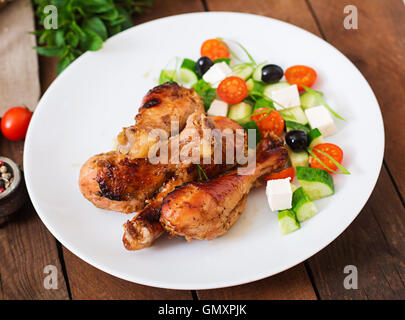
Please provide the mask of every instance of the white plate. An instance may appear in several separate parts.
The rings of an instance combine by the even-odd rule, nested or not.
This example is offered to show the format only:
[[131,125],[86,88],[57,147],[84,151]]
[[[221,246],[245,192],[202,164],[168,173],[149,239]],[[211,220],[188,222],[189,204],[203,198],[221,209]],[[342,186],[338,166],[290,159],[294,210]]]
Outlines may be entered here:
[[[260,16],[235,13],[212,12],[180,15],[157,20],[134,27],[108,40],[101,51],[85,53],[57,78],[42,98],[32,119],[25,145],[24,163],[26,183],[34,206],[45,225],[60,242],[83,260],[108,273],[127,280],[151,286],[178,289],[204,289],[238,285],[270,276],[287,269],[305,260],[326,246],[345,230],[358,214],[370,196],[380,171],[384,147],[383,121],[377,101],[367,82],[353,64],[337,50],[321,39],[308,32],[286,23]],[[298,64],[310,65],[317,70],[318,79],[314,88],[322,91],[346,121],[336,121],[339,132],[328,140],[341,146],[345,152],[344,164],[351,172],[352,176],[336,175],[335,179],[336,195],[316,202],[320,212],[302,225],[302,229],[287,236],[280,236],[276,214],[269,210],[263,187],[249,194],[247,207],[241,218],[225,236],[211,241],[196,241],[188,243],[182,239],[169,240],[164,237],[150,248],[135,252],[126,251],[121,242],[123,223],[133,216],[97,209],[81,195],[78,186],[79,167],[92,155],[111,150],[113,139],[123,126],[131,125],[142,98],[154,84],[160,70],[174,55],[198,59],[200,46],[204,40],[218,36],[233,39],[243,44],[258,61],[268,60],[285,68]]]

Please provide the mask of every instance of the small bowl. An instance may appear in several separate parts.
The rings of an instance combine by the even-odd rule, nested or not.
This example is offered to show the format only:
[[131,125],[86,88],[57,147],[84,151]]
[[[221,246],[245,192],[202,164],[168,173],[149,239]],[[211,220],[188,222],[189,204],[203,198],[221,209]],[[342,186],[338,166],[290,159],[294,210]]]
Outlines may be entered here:
[[0,157],[0,160],[4,162],[4,165],[8,168],[8,172],[12,173],[13,180],[9,187],[2,193],[0,195],[0,217],[4,217],[9,215],[17,211],[25,203],[26,197],[25,186],[22,177],[22,173],[19,168],[17,164],[10,159],[5,157]]

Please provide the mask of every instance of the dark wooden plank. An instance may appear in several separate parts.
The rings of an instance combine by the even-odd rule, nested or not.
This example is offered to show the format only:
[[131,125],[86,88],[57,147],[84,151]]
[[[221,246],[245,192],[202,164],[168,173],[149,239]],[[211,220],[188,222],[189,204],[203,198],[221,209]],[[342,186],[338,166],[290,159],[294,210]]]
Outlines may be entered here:
[[[7,299],[67,299],[69,298],[59,258],[55,240],[47,230],[38,217],[28,199],[26,205],[15,214],[12,219],[0,221],[0,300]],[[46,276],[43,269],[48,265],[53,265],[57,268],[58,289],[54,290],[45,289],[43,283]]]
[[276,0],[257,1],[235,0],[223,0],[219,1],[215,0],[206,0],[208,10],[213,11],[229,11],[242,12],[256,14],[278,19],[283,21],[288,22],[305,29],[315,34],[320,35],[318,28],[309,10],[305,0],[282,0],[284,1]]
[[113,299],[158,300],[172,300],[177,299],[181,300],[192,299],[192,295],[190,291],[172,290],[163,289],[140,285],[120,279],[105,273],[88,264],[73,254],[64,247],[63,252],[73,299]]
[[[394,179],[404,200],[405,196],[405,170],[403,170],[403,157],[402,153],[405,148],[405,110],[402,106],[405,98],[405,6],[402,0],[388,0],[384,1],[376,0],[361,1],[357,0],[335,0],[331,1],[309,0],[310,4],[313,8],[327,41],[343,52],[360,70],[368,80],[375,93],[380,104],[385,124],[386,140],[385,160],[388,168]],[[343,26],[344,15],[343,10],[346,5],[355,5],[358,10],[358,30],[346,30]]]
[[134,24],[139,24],[145,22],[151,21],[158,18],[192,12],[205,11],[201,0],[175,0],[177,1],[169,0],[155,0],[155,4],[150,8],[145,10],[145,12],[138,16],[135,16],[133,20]]
[[[349,228],[336,240],[325,249],[313,257],[309,259],[309,265],[313,275],[314,281],[321,299],[405,299],[405,211],[385,169],[382,169],[377,186],[365,207]],[[357,267],[358,273],[358,290],[346,290],[343,284],[344,278],[348,275],[343,273],[345,265],[353,265]]]
[[[266,279],[241,286],[214,290],[206,290],[197,292],[198,297],[202,299],[316,299],[316,295],[303,263],[296,267],[274,276]],[[225,0],[219,1],[211,0],[207,0],[208,10],[215,11],[232,11],[252,13],[271,17],[292,23],[318,35],[320,35],[316,24],[307,5],[304,0],[262,1],[249,2],[244,0]]]
[[[405,97],[405,88],[399,84],[404,83],[405,65],[405,57],[403,53],[405,49],[405,8],[401,0],[380,1],[376,0],[362,1],[327,1],[311,0],[307,3],[312,7],[325,39],[347,55],[366,77],[379,100],[385,122],[386,138],[385,164],[373,194],[359,216],[343,235],[324,250],[309,260],[309,265],[314,275],[314,280],[321,298],[332,299],[405,299],[405,266],[403,262],[405,253],[405,210],[398,191],[403,195],[405,190],[403,163],[401,153],[405,145],[405,130],[404,109],[400,107]],[[343,286],[343,268],[350,264],[358,267],[359,290],[346,290]],[[358,10],[358,30],[347,30],[343,27],[344,11],[345,5],[355,5]],[[398,189],[390,178],[387,169],[391,172]]]
[[197,291],[198,298],[202,300],[210,300],[208,299],[221,300],[238,299],[243,300],[266,299],[273,299],[282,300],[293,299],[312,300],[317,299],[316,295],[309,282],[307,274],[305,269],[304,264],[300,264],[295,267],[279,274],[262,280],[243,285],[233,287],[210,290],[203,290]]
[[[67,249],[63,248],[63,256],[68,276],[71,293],[73,299],[193,299],[190,291],[167,290],[144,286],[128,282],[109,275],[91,266],[70,253]],[[134,22],[137,24],[155,19],[160,17],[188,12],[199,11],[203,10],[202,3],[198,0],[183,0],[179,1],[161,0],[157,0],[154,6],[138,16],[134,18]],[[49,86],[56,76],[56,68],[57,60],[53,58],[40,57],[40,66],[41,84],[44,91]]]
[[[69,299],[55,240],[40,221],[28,199],[24,206],[16,213],[7,219],[0,219],[0,299]],[[38,66],[36,54],[31,47],[35,45],[35,39],[25,32],[33,29],[34,23],[30,1],[20,0],[12,3],[0,12],[0,30],[2,41],[0,48],[1,56],[0,71],[0,99],[3,109],[18,104],[24,104],[31,108],[35,108],[39,93],[39,87]],[[11,142],[0,136],[0,154],[10,158],[22,166],[23,160],[23,141]],[[48,265],[54,265],[57,271],[58,289],[54,290],[45,289],[43,282],[46,276],[43,269]],[[19,20],[23,23],[10,23]]]

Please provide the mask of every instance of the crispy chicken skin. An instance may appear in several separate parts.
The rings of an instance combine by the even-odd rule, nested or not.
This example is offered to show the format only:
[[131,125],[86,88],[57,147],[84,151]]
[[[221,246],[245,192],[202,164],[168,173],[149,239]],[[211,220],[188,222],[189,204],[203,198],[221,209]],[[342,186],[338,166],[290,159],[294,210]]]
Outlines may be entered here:
[[[168,180],[172,182],[164,187],[169,188],[169,192],[184,181],[190,181],[199,176],[194,165],[181,163],[177,164],[161,164],[163,163],[152,164],[148,159],[134,158],[132,159],[116,151],[112,152],[96,155],[87,160],[81,169],[79,179],[79,186],[84,197],[100,208],[127,213],[131,213],[141,210],[149,200],[153,198],[159,190]],[[218,122],[218,128],[236,126],[240,128],[238,124],[231,119],[225,120],[220,117],[214,120],[202,114],[195,113],[189,117],[187,124],[185,129],[196,130],[202,135],[202,130],[212,128],[216,128]],[[179,149],[189,142],[189,134],[184,129],[178,138]],[[162,199],[159,192],[158,196],[159,210]],[[221,170],[220,166],[214,166],[218,173]],[[167,143],[176,140],[176,137],[172,137]],[[152,210],[148,210],[150,214],[153,214]]]
[[[197,166],[190,164],[183,167],[175,173],[172,179],[169,180],[160,191],[152,202],[147,205],[136,217],[124,224],[125,231],[123,237],[123,243],[126,249],[131,250],[138,250],[149,246],[165,231],[159,221],[162,202],[165,197],[177,187],[185,183],[198,179],[199,177]],[[236,162],[229,164],[214,164],[212,160],[212,164],[201,164],[202,169],[208,178],[212,178],[236,166]],[[215,124],[215,128],[222,131],[229,130],[234,133],[238,129],[243,130],[241,126],[236,122],[226,117],[211,117]],[[225,159],[226,154],[225,143],[225,137],[222,137],[223,146],[222,153],[222,159]],[[243,149],[246,155],[246,136],[243,141]]]
[[135,125],[123,129],[119,134],[117,138],[117,149],[120,153],[128,155],[131,158],[144,158],[148,157],[148,151],[158,140],[158,138],[151,138],[149,133],[154,129],[160,129],[166,132],[167,136],[171,137],[171,125],[172,121],[178,121],[178,130],[181,131],[184,127],[189,116],[194,113],[204,113],[204,105],[199,95],[192,89],[188,89],[180,86],[176,83],[165,83],[150,90],[144,98],[138,113],[135,118],[136,122]]
[[146,159],[130,159],[114,151],[108,153],[96,155],[87,160],[81,169],[79,179],[79,186],[83,195],[96,206],[100,208],[127,213],[138,211],[144,207],[146,200],[152,198],[155,193],[173,173],[169,167],[164,165],[153,165]]
[[161,209],[160,221],[165,229],[173,235],[178,235],[183,236],[188,240],[196,239],[203,240],[210,240],[225,234],[237,220],[245,207],[246,201],[246,197],[250,190],[262,176],[268,174],[274,170],[284,166],[288,158],[288,153],[281,140],[276,137],[271,137],[262,140],[258,146],[257,152],[256,167],[247,175],[240,175],[236,169],[217,178],[209,181],[196,181],[188,183],[176,189],[167,196],[164,200]]

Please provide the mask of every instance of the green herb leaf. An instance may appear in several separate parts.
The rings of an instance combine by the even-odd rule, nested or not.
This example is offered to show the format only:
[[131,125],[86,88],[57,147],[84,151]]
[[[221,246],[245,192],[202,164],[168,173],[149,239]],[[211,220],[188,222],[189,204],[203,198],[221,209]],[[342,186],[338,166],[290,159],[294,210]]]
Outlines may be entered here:
[[198,173],[199,175],[199,180],[202,180],[202,176],[201,174],[202,172],[204,176],[207,181],[209,180],[208,177],[203,169],[200,165],[201,164],[196,164]]
[[34,47],[35,50],[40,54],[46,56],[59,56],[63,54],[64,48],[62,47]]
[[85,50],[95,51],[99,50],[102,46],[103,44],[103,40],[98,34],[91,30],[86,28],[83,28],[83,29],[85,36],[80,39],[80,43],[81,47]]
[[246,123],[241,125],[248,134],[249,131],[247,130],[251,129],[252,130],[256,130],[256,146],[261,140],[261,136],[260,131],[255,121],[251,120],[250,121]]
[[312,156],[323,166],[330,171],[337,174],[341,173],[343,174],[350,175],[350,172],[340,164],[328,154],[322,151],[317,149],[317,152],[319,152],[329,158],[341,171],[342,172],[338,172],[332,169],[325,164],[310,148],[307,148],[308,153]]
[[114,3],[110,0],[85,0],[84,2],[83,0],[84,7],[87,11],[95,13],[102,13],[107,12],[114,9],[115,8]]
[[106,12],[101,15],[100,14],[100,18],[102,18],[104,20],[112,21],[118,18],[119,17],[119,13],[117,9],[118,8],[114,8]]
[[58,30],[46,30],[44,29],[31,32],[38,37],[38,42],[41,46],[35,47],[38,53],[42,55],[59,57],[58,72],[61,72],[70,63],[84,52],[88,50],[97,50],[101,48],[104,40],[117,33],[132,26],[131,14],[135,12],[140,12],[142,8],[150,6],[155,0],[121,0],[119,1],[111,0],[33,0],[35,7],[35,13],[38,19],[38,24],[43,25],[48,14],[45,14],[44,9],[47,5],[55,5],[58,10]]
[[68,33],[65,37],[67,43],[72,47],[76,48],[78,46],[79,42],[79,36],[72,32],[68,32]]
[[317,149],[317,151],[324,155],[325,156],[329,159],[340,169],[342,174],[350,175],[350,172],[338,162],[331,156],[328,154],[322,151]]
[[57,74],[60,74],[74,59],[74,57],[69,55],[65,57],[59,59],[57,67]]
[[118,11],[121,16],[125,18],[121,24],[122,31],[123,30],[128,29],[128,28],[132,27],[132,21],[130,13],[124,8],[122,7],[118,7]]
[[102,39],[102,40],[106,40],[108,38],[107,29],[105,25],[102,20],[98,17],[91,17],[93,18],[85,19],[83,23],[83,28],[94,32],[99,35]]
[[205,111],[207,111],[212,103],[216,96],[216,89],[211,87],[209,83],[208,83],[202,79],[199,79],[193,86],[194,90],[200,95],[203,101],[204,105]]
[[61,47],[65,45],[64,31],[63,29],[61,30],[57,30],[55,33],[55,44],[57,47]]
[[275,109],[274,106],[273,102],[265,98],[261,98],[257,100],[256,101],[254,107],[254,111],[261,108],[268,108]]

